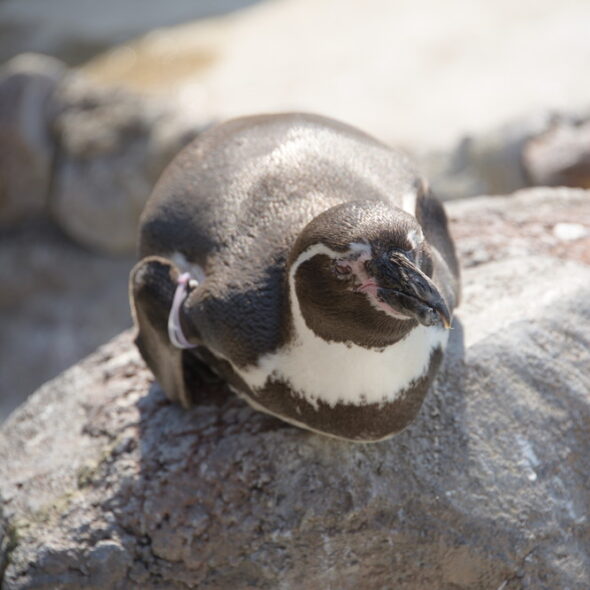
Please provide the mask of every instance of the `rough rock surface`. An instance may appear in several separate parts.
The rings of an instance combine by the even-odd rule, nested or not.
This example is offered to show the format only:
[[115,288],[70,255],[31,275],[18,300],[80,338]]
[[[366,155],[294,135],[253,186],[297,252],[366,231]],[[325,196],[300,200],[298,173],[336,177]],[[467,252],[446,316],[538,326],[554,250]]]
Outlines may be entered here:
[[[533,232],[519,250],[502,249],[501,242],[482,236],[482,245],[492,253],[482,258],[465,248],[464,295],[443,369],[417,420],[398,437],[373,445],[346,444],[308,433],[256,412],[221,388],[202,387],[202,403],[189,412],[169,403],[152,379],[125,333],[38,391],[0,430],[0,495],[4,503],[0,524],[0,564],[5,564],[2,589],[47,588],[357,588],[534,590],[585,589],[590,575],[589,473],[590,387],[590,267],[568,259],[575,250],[546,242]],[[565,224],[554,204],[583,206],[587,191],[527,191],[515,197],[515,211],[539,213],[553,205],[553,222]],[[500,215],[489,198],[476,206],[450,207],[456,229],[479,208],[482,227],[471,230],[484,234],[486,218],[492,220],[489,236],[502,229],[536,227],[508,211]],[[521,256],[526,248],[535,248],[542,256]]]
[[554,186],[575,186],[590,188],[590,120],[584,121],[557,121],[544,133],[528,142],[523,154],[523,163],[530,183],[537,185]]
[[43,0],[30,0],[23,2],[16,0],[3,0],[0,4],[0,62],[24,51],[35,51],[55,55],[71,64],[76,64],[113,45],[157,27],[166,26],[236,10],[252,3],[257,0],[170,0],[165,3],[140,4],[135,0],[103,0],[100,4],[89,0],[52,0],[51,4]]
[[479,195],[508,194],[529,186],[561,186],[590,188],[590,116],[587,112],[569,113],[545,112],[523,117],[477,135],[462,137],[453,149],[419,153],[415,155],[436,193],[443,201]]
[[480,134],[462,137],[452,149],[416,154],[416,158],[420,163],[433,188],[441,199],[448,200],[481,195],[492,195],[509,194],[530,185],[543,184],[534,182],[523,164],[523,155],[528,142],[547,131],[555,117],[553,113],[546,112],[508,122],[496,128],[490,129]]
[[46,220],[37,219],[23,223],[11,230],[0,233],[0,422],[33,391],[131,325],[127,293],[128,274],[134,262],[131,257],[117,259],[93,253],[71,242],[54,226]]
[[59,225],[78,242],[97,250],[116,254],[134,252],[138,219],[154,184],[165,166],[182,147],[197,135],[199,130],[176,116],[165,102],[150,100],[119,89],[99,87],[78,76],[71,76],[60,86],[55,98],[56,113],[52,124],[59,147],[59,160],[55,170],[52,187],[52,213]]
[[157,178],[171,158],[202,129],[188,116],[179,114],[166,100],[143,97],[122,89],[109,88],[91,83],[82,75],[69,70],[58,60],[33,54],[20,56],[10,61],[0,73],[0,229],[5,229],[17,222],[49,212],[52,219],[77,242],[101,252],[124,255],[134,252],[138,218]]
[[590,190],[562,188],[552,189],[539,188],[521,190],[510,196],[477,197],[447,203],[446,207],[458,250],[459,258],[465,268],[492,261],[498,261],[515,256],[548,255],[590,264]]
[[514,1],[474,2],[466,0],[403,2],[372,0],[365,2],[343,2],[332,0],[282,0],[261,3],[238,14],[161,30],[91,64],[94,79],[122,83],[144,91],[167,95],[210,120],[268,111],[303,110],[325,114],[357,126],[388,143],[424,150],[448,148],[466,134],[477,136],[523,115],[550,110],[570,112],[590,106],[590,88],[583,76],[590,58],[590,37],[586,28],[590,15],[590,4],[584,1],[522,0],[516,5]]

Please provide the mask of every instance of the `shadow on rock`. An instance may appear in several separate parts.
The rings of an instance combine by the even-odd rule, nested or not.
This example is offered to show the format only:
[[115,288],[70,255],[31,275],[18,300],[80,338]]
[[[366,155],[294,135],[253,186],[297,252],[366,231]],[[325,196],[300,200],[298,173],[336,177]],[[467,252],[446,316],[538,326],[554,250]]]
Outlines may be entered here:
[[[136,486],[143,491],[137,510],[127,511],[124,527],[144,539],[143,561],[150,564],[146,572],[134,571],[137,581],[149,585],[159,576],[168,581],[181,580],[199,587],[275,587],[280,578],[290,587],[324,588],[333,585],[342,588],[377,588],[395,581],[398,587],[417,588],[413,562],[422,555],[421,582],[426,587],[439,577],[445,553],[465,546],[465,531],[457,533],[460,523],[453,521],[455,510],[450,511],[445,492],[456,487],[453,474],[465,472],[468,459],[463,441],[468,437],[468,426],[464,425],[461,381],[464,350],[462,323],[456,320],[442,371],[415,422],[398,436],[377,444],[348,443],[309,433],[254,410],[218,382],[206,381],[196,373],[194,390],[200,391],[198,404],[188,412],[168,401],[156,383],[137,403],[141,418],[139,431],[140,469]],[[492,568],[478,550],[461,549],[471,582],[481,569]],[[474,538],[494,523],[486,521],[472,527]],[[403,581],[411,569],[414,581],[409,586]]]

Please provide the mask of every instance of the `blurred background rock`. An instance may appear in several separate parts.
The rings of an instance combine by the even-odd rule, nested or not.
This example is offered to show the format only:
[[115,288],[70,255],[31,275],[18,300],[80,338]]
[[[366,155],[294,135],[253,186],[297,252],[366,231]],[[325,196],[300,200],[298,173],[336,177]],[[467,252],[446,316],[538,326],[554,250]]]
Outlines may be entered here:
[[142,208],[160,171],[180,148],[211,123],[234,116],[258,112],[300,110],[319,112],[355,124],[386,142],[404,147],[416,156],[438,193],[445,199],[482,194],[507,194],[530,184],[590,186],[590,87],[586,75],[590,57],[590,4],[584,0],[467,1],[305,0],[230,1],[173,0],[163,3],[122,0],[2,0],[0,8],[0,270],[0,420],[30,392],[130,324],[126,282],[134,257],[135,228]]

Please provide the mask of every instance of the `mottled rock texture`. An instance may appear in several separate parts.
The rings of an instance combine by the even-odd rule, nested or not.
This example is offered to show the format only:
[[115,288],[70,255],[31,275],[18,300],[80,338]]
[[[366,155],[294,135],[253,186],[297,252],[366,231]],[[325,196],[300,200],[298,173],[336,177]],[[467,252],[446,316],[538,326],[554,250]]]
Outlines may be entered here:
[[563,121],[556,122],[544,133],[528,142],[523,154],[523,163],[530,182],[535,185],[558,186],[575,186],[590,188],[590,121]]
[[[556,205],[561,200],[565,211],[588,204],[588,192],[537,190],[513,196],[514,211],[498,212],[490,198],[449,207],[456,231],[475,220],[477,209],[481,222],[457,240],[466,264],[463,302],[454,325],[445,364],[417,420],[399,436],[382,443],[367,445],[338,442],[308,433],[257,412],[219,386],[194,383],[202,393],[202,403],[189,412],[169,403],[142,363],[127,332],[42,388],[6,422],[0,433],[0,494],[4,502],[0,525],[4,590],[31,588],[151,588],[419,589],[584,589],[590,576],[590,525],[588,521],[590,456],[590,269],[566,247],[544,241],[552,223],[567,223]],[[518,227],[528,237],[513,251],[492,235]],[[464,243],[476,232],[489,255],[478,258]],[[543,211],[552,213],[544,232],[534,233]],[[528,225],[525,208],[534,220]]]
[[34,51],[57,56],[70,64],[78,64],[115,44],[157,28],[233,11],[251,4],[257,0],[170,0],[164,3],[138,5],[134,0],[104,0],[100,4],[90,1],[54,0],[50,3],[40,0],[30,0],[24,3],[17,0],[9,0],[0,3],[0,21],[1,25],[0,48],[0,61],[4,61],[23,51]]
[[135,252],[136,233],[139,217],[155,183],[165,166],[183,146],[196,136],[197,130],[170,110],[165,102],[149,100],[119,89],[97,87],[81,77],[72,75],[59,87],[54,98],[55,110],[52,125],[59,148],[59,158],[53,175],[51,211],[58,225],[76,241],[97,251],[118,254]]
[[45,210],[51,182],[52,168],[56,150],[50,127],[52,98],[56,88],[61,82],[66,72],[65,66],[58,60],[45,56],[25,54],[10,61],[0,69],[0,229]]
[[133,263],[138,218],[159,174],[176,152],[198,132],[196,128],[161,101],[142,98],[129,92],[92,85],[54,58],[27,53],[7,62],[0,71],[0,421],[29,393],[130,325],[126,291],[127,275]]
[[511,0],[496,0],[492,3],[463,0],[408,2],[377,0],[366,2],[339,2],[332,0],[282,0],[262,3],[235,15],[168,28],[130,43],[125,49],[101,56],[88,68],[97,80],[121,83],[146,92],[169,95],[212,120],[250,113],[305,110],[344,120],[391,144],[420,149],[443,149],[467,134],[477,136],[527,113],[550,110],[567,111],[589,108],[590,88],[583,77],[590,57],[590,37],[587,32],[590,4],[582,1],[522,0],[517,5]]
[[[590,264],[590,190],[560,188],[556,189],[535,188],[520,191],[509,196],[479,197],[465,199],[445,204],[461,262],[464,267],[470,267],[493,261],[500,261],[518,256],[536,255],[553,256]],[[562,229],[569,228],[569,232]]]
[[416,154],[416,156],[438,196],[444,200],[491,194],[508,194],[528,186],[562,186],[590,188],[590,112],[581,112],[559,113],[547,111],[521,117],[478,135],[466,135],[459,140],[453,149]]
[[93,84],[82,75],[66,68],[60,61],[29,53],[11,60],[0,71],[0,230],[13,227],[15,223],[40,215],[49,217],[76,242],[100,252],[119,255],[134,252],[138,219],[153,186],[165,166],[182,147],[197,135],[200,129],[186,115],[182,116],[165,100],[142,97],[125,90]]
[[134,263],[133,257],[115,258],[91,252],[68,239],[46,219],[34,219],[20,224],[11,230],[0,233],[0,422],[31,393],[46,381],[52,378],[131,325],[126,287],[129,272]]

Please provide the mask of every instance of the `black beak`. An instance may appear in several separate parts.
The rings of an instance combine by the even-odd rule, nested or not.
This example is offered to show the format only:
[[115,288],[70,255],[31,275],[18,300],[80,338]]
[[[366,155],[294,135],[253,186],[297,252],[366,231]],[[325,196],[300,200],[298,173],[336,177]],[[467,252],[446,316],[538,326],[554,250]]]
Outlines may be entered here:
[[401,253],[397,252],[380,257],[372,263],[372,272],[379,286],[378,295],[381,299],[395,310],[412,317],[425,326],[441,325],[448,330],[451,324],[451,315],[447,306],[439,291],[432,281],[405,256]]

